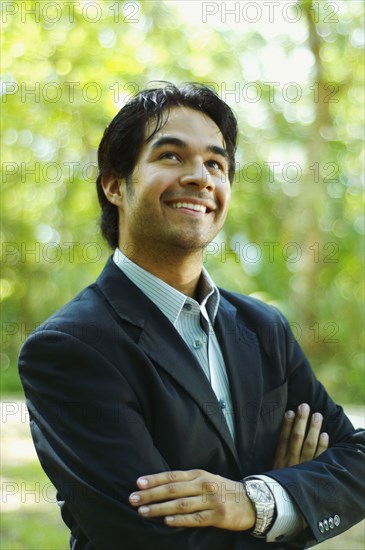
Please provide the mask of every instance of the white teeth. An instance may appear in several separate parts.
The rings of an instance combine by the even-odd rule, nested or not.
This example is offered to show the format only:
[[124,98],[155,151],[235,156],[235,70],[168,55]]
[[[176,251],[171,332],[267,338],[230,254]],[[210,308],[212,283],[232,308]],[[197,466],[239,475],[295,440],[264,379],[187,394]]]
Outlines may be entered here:
[[207,208],[203,205],[199,204],[184,202],[176,202],[178,203],[173,203],[171,204],[172,208],[176,208],[177,209],[181,208],[185,208],[204,213],[206,213]]

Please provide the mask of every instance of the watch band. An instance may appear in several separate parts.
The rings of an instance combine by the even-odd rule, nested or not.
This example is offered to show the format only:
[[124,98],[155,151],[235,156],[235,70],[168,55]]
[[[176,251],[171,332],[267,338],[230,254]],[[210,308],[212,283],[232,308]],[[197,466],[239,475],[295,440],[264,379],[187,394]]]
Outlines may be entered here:
[[264,537],[271,526],[275,510],[275,499],[268,485],[262,479],[247,478],[242,480],[248,497],[255,507],[256,513],[256,523],[251,535],[258,537]]

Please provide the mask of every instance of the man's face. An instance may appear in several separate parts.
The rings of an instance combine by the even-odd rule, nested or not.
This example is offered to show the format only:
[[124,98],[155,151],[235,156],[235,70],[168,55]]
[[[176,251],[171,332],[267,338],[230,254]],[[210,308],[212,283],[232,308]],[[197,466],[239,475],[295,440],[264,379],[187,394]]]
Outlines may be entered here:
[[[122,250],[129,251],[155,253],[199,250],[212,241],[221,228],[225,220],[229,204],[231,187],[228,176],[228,157],[221,132],[215,123],[208,117],[202,113],[189,108],[173,107],[170,112],[167,122],[142,148],[123,200],[120,218],[120,246]],[[146,138],[152,133],[153,124],[146,127]]]

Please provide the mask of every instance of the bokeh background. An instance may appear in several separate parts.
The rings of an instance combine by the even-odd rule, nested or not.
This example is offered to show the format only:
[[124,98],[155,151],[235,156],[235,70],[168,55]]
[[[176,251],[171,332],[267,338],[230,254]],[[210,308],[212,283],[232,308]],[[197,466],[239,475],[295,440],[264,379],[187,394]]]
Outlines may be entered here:
[[[98,275],[111,252],[98,234],[99,209],[95,192],[96,152],[104,128],[133,93],[160,80],[182,83],[191,80],[211,85],[236,113],[241,128],[231,211],[223,232],[208,247],[203,261],[219,285],[259,298],[282,309],[318,375],[336,401],[346,406],[362,406],[364,398],[363,266],[364,206],[363,202],[364,46],[364,4],[362,0],[325,0],[213,2],[189,1],[43,1],[1,2],[2,34],[1,74],[2,140],[2,320],[1,383],[3,422],[6,426],[3,471],[3,548],[52,549],[67,547],[67,534],[52,503],[52,490],[34,458],[16,365],[19,349],[27,334]],[[364,548],[364,533],[358,529],[350,542],[328,541],[326,548]]]

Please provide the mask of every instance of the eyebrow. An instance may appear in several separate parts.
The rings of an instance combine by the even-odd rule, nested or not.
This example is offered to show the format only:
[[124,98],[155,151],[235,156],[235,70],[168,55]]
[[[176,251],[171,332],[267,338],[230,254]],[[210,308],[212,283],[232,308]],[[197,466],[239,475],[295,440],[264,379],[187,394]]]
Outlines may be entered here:
[[[165,145],[171,145],[176,146],[180,148],[186,149],[190,146],[186,142],[178,138],[171,136],[165,136],[156,140],[152,145],[152,149],[154,150]],[[222,147],[214,145],[209,145],[206,147],[206,151],[214,153],[219,155],[223,157],[229,161],[229,156],[227,150]]]

